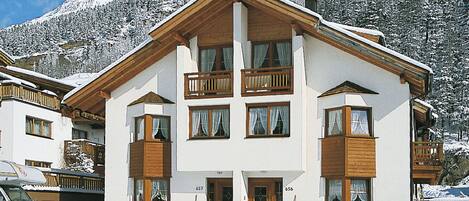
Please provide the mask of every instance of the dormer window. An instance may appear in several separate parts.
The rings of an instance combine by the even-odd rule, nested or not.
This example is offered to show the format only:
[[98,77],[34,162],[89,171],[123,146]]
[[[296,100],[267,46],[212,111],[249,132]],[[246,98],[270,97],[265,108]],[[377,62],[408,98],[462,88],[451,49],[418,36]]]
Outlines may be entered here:
[[200,47],[199,64],[200,68],[199,66],[201,72],[228,71],[231,71],[233,67],[233,48],[230,46],[215,46],[213,47]]
[[253,56],[252,61],[253,61],[252,65],[254,69],[258,68],[281,67],[292,67],[292,49],[290,40],[286,40],[284,41],[258,42],[254,43],[252,52]]

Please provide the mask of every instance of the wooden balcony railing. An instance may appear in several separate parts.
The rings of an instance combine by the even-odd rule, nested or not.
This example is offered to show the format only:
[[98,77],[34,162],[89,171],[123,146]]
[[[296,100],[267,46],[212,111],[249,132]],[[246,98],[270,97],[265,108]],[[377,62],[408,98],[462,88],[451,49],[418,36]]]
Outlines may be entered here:
[[80,139],[81,140],[65,140],[64,143],[64,156],[65,162],[66,164],[70,164],[75,162],[76,158],[75,154],[78,152],[84,153],[91,157],[94,162],[95,167],[98,165],[104,165],[105,161],[105,145],[92,142],[88,140],[84,140]]
[[272,68],[243,69],[241,71],[241,83],[242,81],[241,94],[244,96],[267,95],[285,94],[289,94],[293,93],[293,67],[274,67]]
[[60,110],[60,101],[57,97],[40,91],[35,89],[11,83],[6,84],[0,84],[0,99],[15,99],[35,104],[54,110]]
[[414,142],[413,145],[413,169],[416,170],[441,170],[442,166],[443,156],[444,158],[443,151],[443,143],[435,142]]
[[184,74],[185,92],[185,99],[206,98],[229,97],[233,95],[232,85],[233,81],[232,76],[233,75],[232,71],[219,71],[215,72],[204,72],[188,73]]
[[90,174],[75,172],[64,170],[54,169],[40,168],[46,178],[46,183],[41,185],[34,185],[37,187],[49,187],[59,187],[60,191],[65,191],[70,190],[72,191],[77,190],[81,190],[97,192],[104,192],[104,178],[94,174]]

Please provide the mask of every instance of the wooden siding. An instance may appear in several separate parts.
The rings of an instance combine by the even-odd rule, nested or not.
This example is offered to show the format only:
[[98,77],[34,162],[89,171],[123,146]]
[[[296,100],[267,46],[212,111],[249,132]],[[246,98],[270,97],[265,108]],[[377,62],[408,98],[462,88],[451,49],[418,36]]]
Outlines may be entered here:
[[336,136],[332,137],[328,137],[322,140],[321,166],[322,176],[325,177],[360,177],[367,178],[376,176],[376,163],[375,142],[375,138],[363,138],[351,137]]
[[345,138],[345,154],[346,158],[345,163],[345,176],[354,177],[376,177],[376,163],[375,142],[375,138]]
[[268,14],[260,10],[253,7],[248,7],[248,41],[264,41],[279,40],[288,39],[292,38],[292,29],[290,24],[285,22],[274,16]]
[[219,15],[210,22],[203,26],[197,36],[198,44],[200,46],[211,46],[216,45],[233,44],[233,9],[231,5],[230,7],[226,8],[222,11],[221,11]]
[[60,109],[61,101],[55,96],[47,94],[35,89],[15,84],[6,84],[4,85],[0,85],[0,99],[13,99],[24,102],[33,104],[38,105],[45,108],[58,111]]
[[90,201],[103,201],[104,199],[104,194],[94,194],[80,193],[64,192],[42,191],[27,191],[28,195],[35,201],[85,201],[83,200]]
[[345,141],[343,137],[329,137],[322,140],[321,163],[322,161],[322,176],[326,177],[337,176],[343,176],[345,173]]
[[130,166],[129,171],[130,177],[134,178],[137,177],[143,177],[143,172],[144,154],[143,156],[144,150],[144,142],[142,141],[136,141],[138,142],[131,143],[130,146]]
[[163,142],[146,142],[144,146],[144,170],[143,177],[171,177],[171,144]]

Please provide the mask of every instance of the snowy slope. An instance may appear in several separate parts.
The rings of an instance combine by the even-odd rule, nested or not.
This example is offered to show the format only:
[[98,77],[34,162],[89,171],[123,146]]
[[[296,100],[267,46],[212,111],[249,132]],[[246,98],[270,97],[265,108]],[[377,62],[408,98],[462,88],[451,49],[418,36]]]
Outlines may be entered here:
[[42,22],[50,19],[56,17],[86,9],[91,8],[95,8],[93,7],[104,5],[114,0],[65,0],[64,3],[57,8],[36,19],[30,21],[31,23]]

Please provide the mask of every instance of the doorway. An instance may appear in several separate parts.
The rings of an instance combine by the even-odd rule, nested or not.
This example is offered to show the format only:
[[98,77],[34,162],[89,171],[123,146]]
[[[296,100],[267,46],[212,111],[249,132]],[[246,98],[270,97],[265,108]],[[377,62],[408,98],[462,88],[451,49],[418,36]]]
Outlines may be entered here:
[[249,178],[248,181],[248,193],[249,201],[282,201],[283,199],[283,186],[282,179],[280,178]]
[[207,179],[207,200],[210,201],[233,201],[233,185],[232,178],[213,178],[211,179]]

